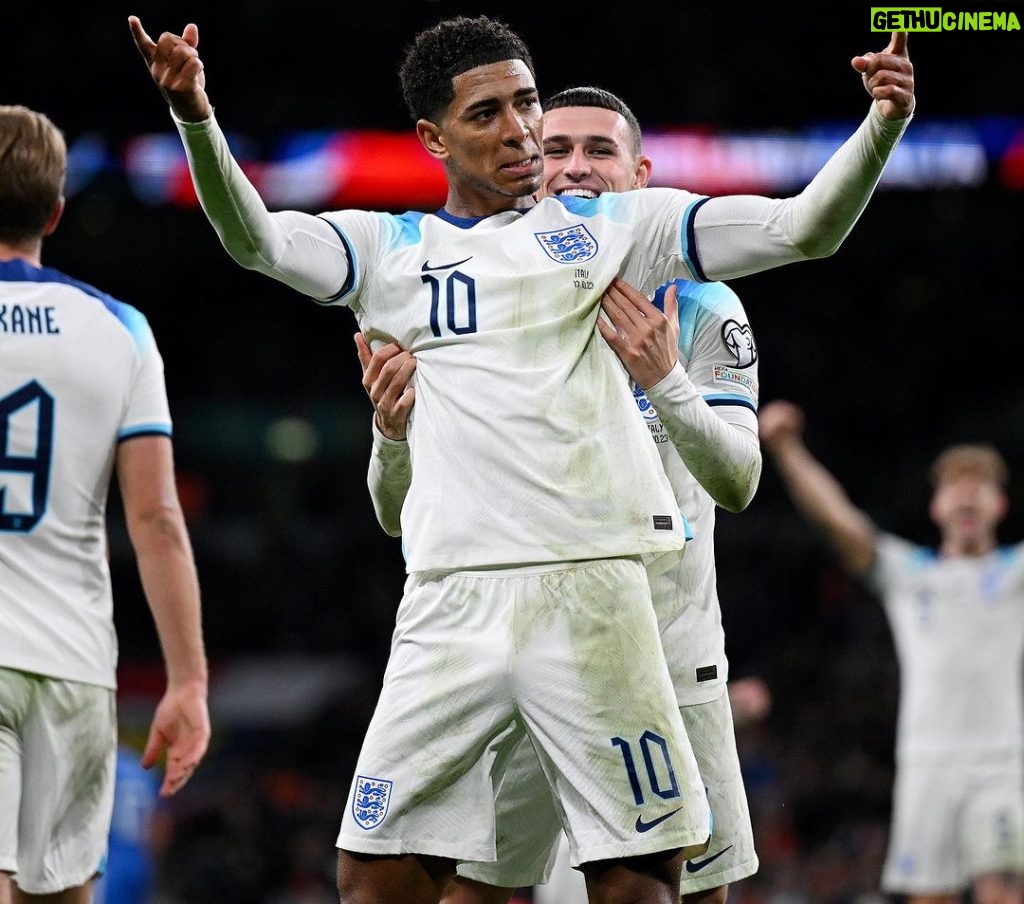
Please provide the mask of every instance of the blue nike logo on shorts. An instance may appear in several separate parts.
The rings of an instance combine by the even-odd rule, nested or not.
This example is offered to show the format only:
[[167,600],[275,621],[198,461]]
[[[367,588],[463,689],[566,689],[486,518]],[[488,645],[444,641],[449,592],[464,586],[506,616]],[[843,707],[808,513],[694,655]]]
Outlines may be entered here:
[[648,822],[644,821],[642,815],[638,815],[635,825],[635,830],[639,833],[643,833],[648,831],[670,818],[682,809],[681,807]]
[[689,873],[696,873],[723,855],[731,849],[732,845],[729,846],[713,855],[702,860],[690,860],[686,861],[686,871]]

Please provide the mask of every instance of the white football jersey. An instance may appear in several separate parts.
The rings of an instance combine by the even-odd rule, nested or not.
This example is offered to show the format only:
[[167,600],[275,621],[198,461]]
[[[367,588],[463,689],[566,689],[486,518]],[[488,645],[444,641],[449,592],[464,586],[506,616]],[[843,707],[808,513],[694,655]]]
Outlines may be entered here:
[[171,433],[162,361],[146,318],[137,310],[56,271],[15,260],[0,263],[0,666],[114,688],[117,651],[107,556],[105,511],[118,441],[137,435]]
[[549,198],[526,212],[510,211],[481,219],[460,219],[445,213],[396,215],[346,210],[324,214],[344,239],[352,264],[351,282],[334,302],[348,305],[373,343],[394,340],[417,356],[416,404],[408,427],[413,480],[401,516],[408,571],[445,570],[589,559],[679,550],[685,539],[675,499],[643,421],[637,417],[627,374],[595,328],[603,291],[617,274],[647,291],[671,278],[690,275],[690,222],[702,197],[674,190],[654,189],[606,195],[595,199]]
[[939,759],[1024,749],[1024,543],[1002,548],[982,557],[942,557],[932,550],[885,533],[877,543],[875,560],[868,582],[881,597],[892,630],[900,668],[901,689],[897,727],[896,757]]
[[[687,469],[651,403],[639,386],[633,391],[669,478],[679,508],[689,523],[690,533],[685,556],[667,571],[651,570],[650,581],[664,648],[680,706],[700,704],[716,698],[725,690],[728,669],[717,584],[714,537],[716,503]],[[687,279],[676,279],[680,328],[679,360],[702,397],[723,420],[757,433],[758,375],[757,350],[743,305],[732,289],[720,282],[699,284]],[[667,286],[662,286],[655,295],[655,304],[660,305]]]

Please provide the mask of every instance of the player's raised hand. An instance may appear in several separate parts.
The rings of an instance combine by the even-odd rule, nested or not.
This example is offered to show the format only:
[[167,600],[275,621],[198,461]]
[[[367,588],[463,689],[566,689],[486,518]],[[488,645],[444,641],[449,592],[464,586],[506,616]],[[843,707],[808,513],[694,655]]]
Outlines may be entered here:
[[206,81],[204,67],[197,50],[199,36],[197,25],[189,23],[180,36],[169,32],[163,32],[156,42],[148,35],[137,16],[131,15],[127,20],[137,47],[145,62],[154,81],[178,118],[187,122],[197,122],[208,118],[212,113],[212,107],[205,90]]
[[354,338],[363,373],[362,384],[374,407],[377,427],[388,439],[401,440],[406,439],[408,422],[415,400],[415,389],[411,382],[417,363],[415,357],[396,343],[389,343],[373,352],[362,333],[355,333]]
[[145,768],[153,767],[166,749],[165,775],[160,791],[161,797],[167,797],[179,791],[188,781],[206,753],[211,735],[205,682],[190,682],[178,687],[168,687],[156,710],[141,761]]
[[759,434],[762,443],[770,449],[791,438],[799,438],[803,431],[805,418],[802,409],[794,403],[783,400],[776,400],[760,407],[758,416]]
[[646,389],[661,381],[674,367],[678,359],[679,328],[676,292],[674,284],[665,292],[665,309],[664,314],[643,294],[620,278],[616,278],[602,296],[601,305],[608,321],[598,317],[598,329],[619,358],[632,378],[641,388]]
[[850,65],[861,74],[865,88],[878,105],[879,111],[886,119],[895,120],[904,119],[912,114],[915,104],[913,66],[909,59],[907,45],[908,33],[898,31],[892,33],[892,37],[887,47],[881,53],[867,53],[853,58]]

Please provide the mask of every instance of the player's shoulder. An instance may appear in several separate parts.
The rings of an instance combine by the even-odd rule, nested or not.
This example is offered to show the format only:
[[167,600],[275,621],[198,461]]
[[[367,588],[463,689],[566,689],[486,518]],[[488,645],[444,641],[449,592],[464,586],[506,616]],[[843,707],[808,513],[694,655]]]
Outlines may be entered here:
[[717,318],[734,317],[745,312],[741,300],[734,290],[724,282],[702,282],[680,277],[665,283],[656,290],[655,299],[660,306],[669,287],[675,286],[678,307],[682,310],[686,308],[695,312],[700,311]]
[[546,199],[541,204],[549,201],[560,205],[573,214],[585,217],[606,216],[614,220],[648,216],[660,210],[677,215],[706,197],[681,189],[665,187],[650,187],[645,189],[620,192],[607,191],[592,199],[563,195]]
[[934,547],[924,545],[886,531],[881,531],[877,534],[875,545],[876,560],[895,568],[901,568],[906,571],[918,571],[932,567],[940,561],[938,550]]
[[110,316],[131,333],[148,332],[149,328],[145,315],[133,305],[120,300],[91,284],[73,277],[58,269],[51,267],[37,267],[23,260],[17,259],[0,263],[0,283],[29,282],[42,286],[48,286],[53,290],[50,298],[53,303],[85,304],[90,314],[100,317]]
[[385,245],[394,244],[414,244],[420,241],[423,219],[429,215],[419,211],[408,211],[401,213],[355,209],[344,209],[322,212],[318,216],[329,223],[336,231],[340,231],[343,236],[350,235],[353,231],[379,234]]
[[996,551],[997,556],[1000,562],[1005,566],[1024,573],[1024,540],[1011,543],[1001,544]]

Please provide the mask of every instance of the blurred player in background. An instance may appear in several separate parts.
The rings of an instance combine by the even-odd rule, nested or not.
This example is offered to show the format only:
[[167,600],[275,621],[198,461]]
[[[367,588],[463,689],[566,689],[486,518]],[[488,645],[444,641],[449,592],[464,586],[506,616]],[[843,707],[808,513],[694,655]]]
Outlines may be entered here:
[[153,832],[160,802],[158,781],[152,772],[142,766],[139,753],[124,742],[118,745],[113,808],[104,873],[94,883],[92,904],[147,904],[153,894],[156,872]]
[[167,753],[162,795],[174,794],[185,784],[205,753],[210,734],[207,706],[207,669],[201,629],[199,584],[174,479],[170,419],[161,358],[145,317],[138,310],[40,263],[43,241],[56,229],[64,209],[66,149],[63,133],[44,115],[20,106],[0,106],[0,412],[0,877],[0,901],[86,904],[92,878],[103,866],[114,793],[117,729],[115,690],[117,651],[106,539],[105,507],[115,469],[129,534],[166,663],[167,687],[154,715],[142,761],[149,768]]
[[[735,293],[723,283],[702,284],[680,279],[658,289],[654,303],[624,283],[614,284],[602,302],[608,321],[598,321],[603,335],[628,370],[639,411],[646,422],[691,533],[684,558],[668,570],[652,567],[649,576],[662,639],[678,703],[716,822],[709,851],[685,863],[680,889],[685,901],[725,901],[728,884],[753,874],[758,865],[735,739],[727,687],[728,667],[717,587],[713,537],[716,504],[732,511],[742,510],[754,495],[762,466],[757,434],[757,351],[744,308]],[[498,794],[498,860],[494,863],[463,863],[445,904],[507,901],[515,888],[533,885],[537,904],[585,904],[588,897],[583,875],[569,867],[570,853],[541,766],[527,740],[513,754],[513,765]],[[646,187],[653,163],[642,151],[641,129],[632,111],[620,98],[598,87],[565,89],[544,103],[544,194],[592,199],[606,191],[623,192]],[[401,533],[400,512],[412,475],[405,425],[412,410],[414,358],[391,344],[373,356],[363,336],[356,335],[367,391],[375,403],[374,442],[368,481],[377,515],[390,534]],[[739,706],[759,718],[765,705],[755,697],[747,707],[742,685]]]
[[918,545],[879,529],[867,514],[854,506],[835,477],[810,453],[803,440],[804,414],[798,406],[782,400],[765,405],[760,414],[760,436],[796,506],[832,543],[844,568],[880,597],[892,631],[899,660],[901,686],[896,746],[896,773],[888,854],[882,880],[883,889],[917,904],[956,904],[968,890],[976,904],[1020,904],[1024,896],[1024,543],[1000,547],[996,529],[1007,512],[1008,468],[998,451],[986,444],[962,444],[946,448],[930,469],[933,489],[929,512],[941,535],[937,549]]

